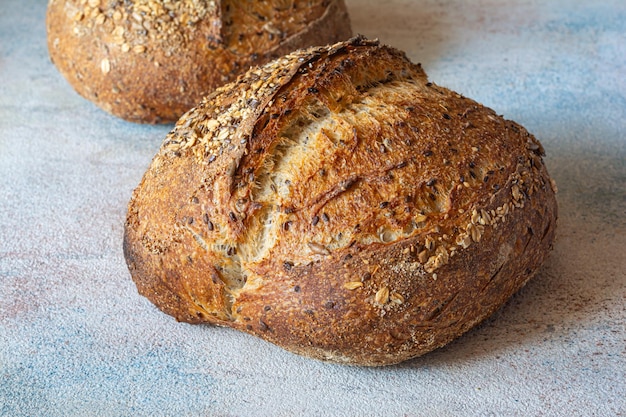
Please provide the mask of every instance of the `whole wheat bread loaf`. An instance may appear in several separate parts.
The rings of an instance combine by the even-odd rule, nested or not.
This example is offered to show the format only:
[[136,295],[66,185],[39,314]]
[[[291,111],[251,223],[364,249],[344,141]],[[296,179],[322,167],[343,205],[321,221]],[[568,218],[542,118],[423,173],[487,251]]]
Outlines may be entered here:
[[140,293],[179,321],[229,326],[260,337],[293,352],[322,360],[361,365],[386,365],[416,357],[448,343],[493,313],[537,272],[553,244],[557,214],[555,187],[542,160],[543,146],[521,126],[470,99],[430,82],[421,67],[410,62],[401,51],[358,37],[336,45],[300,50],[251,71],[209,96],[181,118],[166,139],[130,200],[123,247],[130,271]]

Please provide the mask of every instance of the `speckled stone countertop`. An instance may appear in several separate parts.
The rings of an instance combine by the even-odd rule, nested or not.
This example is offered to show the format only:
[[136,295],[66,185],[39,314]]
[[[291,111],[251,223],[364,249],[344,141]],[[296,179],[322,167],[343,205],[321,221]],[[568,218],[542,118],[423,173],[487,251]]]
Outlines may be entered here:
[[44,27],[46,0],[2,0],[0,7],[0,416],[474,416],[499,415],[626,416],[626,3],[622,0],[476,0],[391,0],[347,0],[354,31],[403,49],[413,61],[421,62],[432,80],[485,104],[529,129],[546,146],[548,167],[559,186],[560,219],[555,250],[537,277],[490,319],[451,344],[421,358],[386,368],[341,367],[298,357],[256,338],[228,329],[176,323],[138,295],[125,266],[121,245],[123,222],[130,195],[171,126],[147,126],[131,124],[107,115],[75,93],[48,60]]

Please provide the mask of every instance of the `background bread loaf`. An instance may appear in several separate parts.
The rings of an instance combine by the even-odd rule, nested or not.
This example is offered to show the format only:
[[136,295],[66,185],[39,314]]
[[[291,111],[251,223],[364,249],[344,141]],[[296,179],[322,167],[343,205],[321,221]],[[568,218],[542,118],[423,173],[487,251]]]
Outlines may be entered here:
[[166,139],[130,200],[123,249],[137,289],[165,312],[182,321],[223,325],[249,332],[293,352],[323,360],[362,365],[392,364],[426,353],[451,341],[490,315],[533,276],[546,257],[554,239],[557,210],[554,186],[544,166],[542,145],[522,127],[474,101],[429,82],[422,68],[394,49],[359,37],[344,43],[298,51],[246,73],[243,77],[210,95],[181,118]]
[[53,62],[78,93],[112,114],[134,122],[158,123],[175,121],[216,87],[234,79],[252,65],[257,65],[301,47],[326,44],[349,38],[352,34],[344,0],[269,0],[260,2],[247,0],[139,0],[131,2],[118,0],[51,0],[48,6],[47,23],[49,53]]

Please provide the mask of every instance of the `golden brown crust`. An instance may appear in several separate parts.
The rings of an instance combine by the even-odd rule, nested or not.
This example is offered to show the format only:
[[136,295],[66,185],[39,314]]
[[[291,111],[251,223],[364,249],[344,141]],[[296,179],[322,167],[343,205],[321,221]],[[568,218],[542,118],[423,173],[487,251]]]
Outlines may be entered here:
[[259,2],[224,0],[140,0],[132,2],[117,0],[50,0],[47,14],[48,48],[53,62],[78,93],[112,114],[134,122],[157,123],[173,122],[218,86],[233,80],[252,65],[259,65],[297,48],[331,43],[349,38],[352,34],[344,0],[301,0],[290,2],[279,0]]
[[418,356],[449,342],[494,312],[538,270],[553,243],[557,213],[554,186],[542,162],[543,147],[525,129],[473,101],[429,82],[420,66],[410,63],[401,52],[360,37],[347,42],[296,52],[245,74],[236,83],[223,87],[185,115],[167,137],[130,202],[124,244],[128,265],[140,292],[178,320],[226,325],[251,333],[291,351],[324,360],[361,365],[386,365]]

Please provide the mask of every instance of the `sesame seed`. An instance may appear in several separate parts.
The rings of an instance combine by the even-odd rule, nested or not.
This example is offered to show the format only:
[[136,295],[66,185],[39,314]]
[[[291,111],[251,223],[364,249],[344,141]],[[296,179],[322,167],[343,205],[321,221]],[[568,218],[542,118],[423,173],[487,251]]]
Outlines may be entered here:
[[111,68],[110,61],[106,58],[101,61],[101,69],[102,73],[106,75],[107,74],[110,72]]
[[426,220],[427,218],[427,216],[422,214],[416,214],[418,215],[414,216],[414,221],[418,223],[420,223]]
[[112,32],[112,35],[116,37],[122,37],[124,34],[125,30],[123,26],[116,26]]
[[259,329],[262,331],[266,331],[268,330],[268,326],[267,325],[263,320],[259,319]]
[[349,290],[353,290],[363,286],[363,283],[358,281],[354,281],[352,282],[348,282],[343,285],[344,288]]
[[404,303],[404,301],[405,301],[403,296],[397,293],[392,293],[390,296],[390,298],[393,303],[400,304]]
[[512,193],[512,195],[515,201],[520,201],[522,197],[519,186],[516,184],[514,184],[511,189]]
[[375,302],[382,305],[387,303],[389,299],[389,290],[387,286],[381,288],[376,292],[375,297]]

